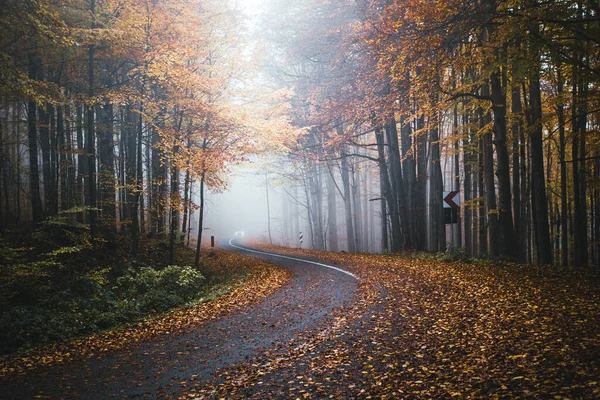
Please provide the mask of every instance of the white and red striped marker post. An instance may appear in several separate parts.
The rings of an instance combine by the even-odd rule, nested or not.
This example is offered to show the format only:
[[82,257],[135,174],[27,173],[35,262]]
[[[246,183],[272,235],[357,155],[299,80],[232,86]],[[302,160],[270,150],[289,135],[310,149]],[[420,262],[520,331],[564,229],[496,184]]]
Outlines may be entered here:
[[303,235],[302,231],[300,231],[299,236],[299,247],[302,248],[303,239]]

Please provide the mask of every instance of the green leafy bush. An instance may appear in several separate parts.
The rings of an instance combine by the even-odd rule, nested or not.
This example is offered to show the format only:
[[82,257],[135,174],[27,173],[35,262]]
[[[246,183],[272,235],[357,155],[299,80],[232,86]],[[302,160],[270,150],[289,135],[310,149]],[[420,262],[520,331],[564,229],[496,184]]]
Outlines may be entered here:
[[466,261],[470,260],[470,256],[468,250],[464,247],[462,247],[451,244],[447,249],[442,257],[442,261],[451,262],[462,261]]
[[205,278],[201,273],[189,266],[168,266],[160,271],[150,267],[142,267],[137,271],[131,268],[127,270],[124,276],[118,278],[115,290],[120,297],[138,300],[141,310],[146,311],[163,311],[176,305],[184,303],[196,297],[199,293]]
[[112,281],[108,278],[111,269],[95,269],[87,273],[79,274],[67,280],[56,280],[56,271],[62,268],[61,264],[51,261],[30,262],[2,266],[2,282],[0,286],[2,310],[0,314],[0,353],[4,354],[34,345],[66,340],[143,319],[150,313],[164,311],[200,298],[204,289],[205,279],[200,272],[189,266],[168,266],[162,269],[131,263],[122,276]]

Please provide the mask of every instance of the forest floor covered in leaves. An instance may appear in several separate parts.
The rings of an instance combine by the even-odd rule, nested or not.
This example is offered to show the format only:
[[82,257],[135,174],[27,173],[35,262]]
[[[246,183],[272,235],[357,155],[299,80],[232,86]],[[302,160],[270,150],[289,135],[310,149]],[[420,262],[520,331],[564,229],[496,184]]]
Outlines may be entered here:
[[225,371],[225,382],[211,387],[201,386],[187,393],[188,397],[267,398],[451,398],[600,398],[600,293],[598,276],[557,269],[495,262],[443,262],[412,257],[320,252],[270,248],[275,251],[290,253],[345,267],[359,276],[359,299],[325,332],[317,332],[300,346],[293,347],[285,357],[265,357],[261,362],[244,364],[234,371]]
[[[0,396],[66,398],[140,397],[145,398],[470,398],[600,398],[600,295],[597,275],[503,263],[481,262],[443,262],[413,257],[320,252],[274,248],[266,248],[293,256],[317,260],[351,271],[359,277],[358,281],[337,271],[290,260],[280,260],[285,269],[268,267],[231,293],[196,308],[181,310],[134,328],[112,332],[84,341],[54,348],[19,359],[3,360]],[[264,256],[269,262],[278,262],[275,258]]]

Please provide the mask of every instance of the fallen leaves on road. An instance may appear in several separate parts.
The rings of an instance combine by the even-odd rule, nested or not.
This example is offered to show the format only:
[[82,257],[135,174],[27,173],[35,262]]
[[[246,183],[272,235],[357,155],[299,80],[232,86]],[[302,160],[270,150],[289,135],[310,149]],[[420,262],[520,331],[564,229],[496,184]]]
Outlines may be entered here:
[[362,300],[325,332],[316,332],[301,345],[291,347],[288,355],[256,364],[243,365],[222,375],[220,384],[195,388],[185,395],[198,398],[264,398],[275,397],[308,398],[528,398],[600,398],[600,298],[597,276],[584,277],[568,271],[511,264],[472,264],[460,262],[451,263],[395,256],[321,252],[265,247],[271,250],[296,254],[347,268],[361,277]]
[[21,373],[44,366],[52,366],[66,361],[81,360],[101,355],[133,345],[139,342],[148,340],[158,335],[174,334],[255,303],[275,292],[289,280],[290,274],[282,268],[258,259],[230,252],[215,250],[215,257],[219,258],[219,268],[246,271],[243,278],[234,282],[221,290],[222,295],[211,300],[191,307],[177,309],[162,315],[126,328],[100,333],[87,338],[37,349],[3,358],[0,362],[0,376]]

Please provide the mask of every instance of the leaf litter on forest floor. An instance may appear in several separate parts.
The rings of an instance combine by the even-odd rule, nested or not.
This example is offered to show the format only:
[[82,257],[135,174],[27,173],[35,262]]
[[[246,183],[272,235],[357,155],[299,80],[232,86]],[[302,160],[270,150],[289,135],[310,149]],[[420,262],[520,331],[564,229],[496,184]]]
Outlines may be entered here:
[[222,316],[253,304],[270,295],[289,281],[290,273],[282,268],[258,259],[234,253],[217,250],[219,259],[219,267],[234,270],[244,270],[246,274],[239,274],[242,278],[229,283],[226,287],[220,289],[219,297],[188,307],[179,308],[128,327],[95,334],[89,337],[44,347],[4,357],[0,361],[0,377],[23,373],[42,367],[47,367],[70,361],[87,359],[131,346],[159,335],[173,334]]
[[287,249],[262,245],[264,249],[295,254],[348,268],[360,277],[361,300],[325,332],[314,332],[283,356],[257,364],[240,365],[235,371],[223,371],[219,385],[205,385],[189,389],[185,396],[200,398],[263,398],[267,397],[336,398],[446,398],[450,397],[487,398],[515,398],[536,397],[559,398],[600,398],[600,296],[598,292],[598,277],[582,277],[576,274],[556,274],[549,266],[547,271],[516,264],[472,264],[461,262],[449,263],[396,256],[322,252]]

